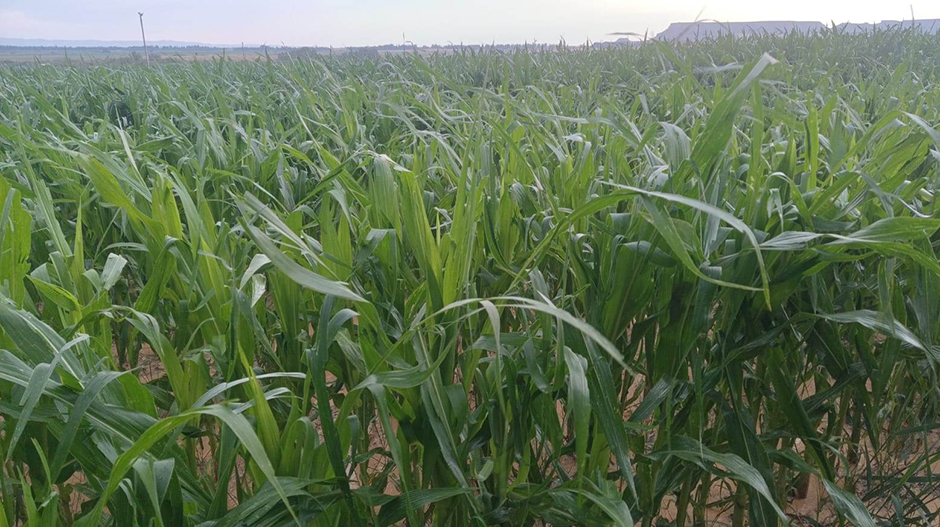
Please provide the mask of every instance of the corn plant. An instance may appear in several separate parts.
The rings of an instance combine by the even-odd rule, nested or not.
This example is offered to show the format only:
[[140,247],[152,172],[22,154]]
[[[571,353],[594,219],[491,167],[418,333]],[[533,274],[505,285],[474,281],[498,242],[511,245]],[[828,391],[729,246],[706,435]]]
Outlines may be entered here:
[[[940,429],[940,234],[940,39],[905,29],[861,35],[824,34],[724,39],[673,46],[654,41],[632,49],[481,50],[432,55],[330,56],[240,61],[0,65],[0,527],[19,525],[705,525],[717,513],[734,525],[776,526],[798,521],[863,526],[937,524]],[[814,482],[824,489],[824,511],[810,519],[787,506]]]

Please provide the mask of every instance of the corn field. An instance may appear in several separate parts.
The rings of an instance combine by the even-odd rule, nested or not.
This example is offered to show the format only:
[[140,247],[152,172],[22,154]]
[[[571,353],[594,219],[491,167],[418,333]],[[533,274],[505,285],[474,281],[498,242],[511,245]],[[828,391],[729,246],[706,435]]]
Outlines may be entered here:
[[[898,30],[862,35],[828,33],[597,50],[576,48],[359,56],[355,54],[245,61],[27,64],[0,67],[0,527],[38,526],[655,525],[937,525],[940,500],[940,199],[940,37]],[[792,506],[810,487],[822,489],[818,509],[809,514]]]

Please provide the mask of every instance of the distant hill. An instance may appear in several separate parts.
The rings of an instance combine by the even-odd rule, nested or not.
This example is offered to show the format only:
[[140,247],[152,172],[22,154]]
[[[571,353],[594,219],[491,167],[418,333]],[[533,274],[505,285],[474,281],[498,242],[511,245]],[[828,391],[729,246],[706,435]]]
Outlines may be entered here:
[[[670,24],[664,31],[656,35],[655,39],[675,41],[694,41],[728,34],[737,37],[759,34],[779,35],[795,31],[803,33],[824,31],[828,27],[821,22],[809,21],[754,21],[750,22],[678,22]],[[851,33],[866,32],[896,28],[906,28],[915,27],[921,31],[932,34],[940,33],[940,19],[925,19],[927,20],[905,21],[888,20],[875,23],[844,23],[836,26],[841,30]]]
[[825,30],[825,25],[820,22],[808,21],[756,21],[752,22],[729,22],[725,23],[713,22],[680,22],[672,23],[662,32],[654,37],[659,40],[686,41],[717,37],[721,35],[730,35],[740,37],[756,34],[769,34],[774,35],[783,34],[795,31],[805,33]]
[[909,28],[914,27],[926,33],[933,34],[940,32],[940,19],[924,19],[926,20],[905,21],[887,20],[876,23],[845,23],[837,25],[839,28],[849,32],[869,32],[876,29],[881,30],[885,30],[895,28]]
[[[117,47],[142,47],[141,40],[125,41],[95,40],[73,40],[41,39],[8,38],[0,37],[0,46],[33,47],[92,47],[96,48]],[[242,44],[214,44],[169,40],[148,41],[148,46],[159,47],[199,47],[222,48],[239,48]],[[248,47],[258,47],[254,44],[244,44]]]

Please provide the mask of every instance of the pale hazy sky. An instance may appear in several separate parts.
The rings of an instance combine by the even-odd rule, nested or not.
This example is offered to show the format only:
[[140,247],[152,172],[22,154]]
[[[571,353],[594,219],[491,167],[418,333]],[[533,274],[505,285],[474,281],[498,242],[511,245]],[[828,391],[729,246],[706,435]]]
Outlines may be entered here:
[[751,0],[335,0],[0,0],[0,37],[66,39],[133,40],[139,38],[137,11],[144,11],[148,40],[175,40],[214,43],[266,43],[270,45],[372,45],[410,41],[420,45],[439,43],[516,43],[529,42],[556,43],[563,37],[569,44],[616,39],[608,33],[620,31],[655,34],[674,21],[692,21],[701,11],[701,18],[725,21],[800,20],[869,22],[887,19],[911,19],[911,6],[916,18],[940,18],[940,0],[789,0],[779,1]]

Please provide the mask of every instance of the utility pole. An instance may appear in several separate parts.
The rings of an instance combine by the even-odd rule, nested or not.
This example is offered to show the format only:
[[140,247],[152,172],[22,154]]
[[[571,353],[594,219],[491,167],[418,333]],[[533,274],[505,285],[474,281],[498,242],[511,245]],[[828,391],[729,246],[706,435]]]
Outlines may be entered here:
[[144,29],[143,17],[144,13],[142,12],[138,12],[140,20],[141,31],[142,35],[143,45],[148,66],[150,64],[149,51],[148,53]]

